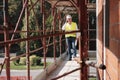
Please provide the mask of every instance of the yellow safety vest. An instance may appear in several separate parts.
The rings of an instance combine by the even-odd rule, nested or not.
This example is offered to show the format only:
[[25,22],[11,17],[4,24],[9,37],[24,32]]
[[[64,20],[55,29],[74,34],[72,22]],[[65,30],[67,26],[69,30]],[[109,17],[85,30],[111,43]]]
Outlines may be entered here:
[[[70,23],[72,24],[66,23],[65,28],[66,33],[68,31],[72,31],[76,30],[77,25],[76,24],[75,22]],[[70,34],[65,34],[65,37],[76,37],[76,33],[72,33]]]

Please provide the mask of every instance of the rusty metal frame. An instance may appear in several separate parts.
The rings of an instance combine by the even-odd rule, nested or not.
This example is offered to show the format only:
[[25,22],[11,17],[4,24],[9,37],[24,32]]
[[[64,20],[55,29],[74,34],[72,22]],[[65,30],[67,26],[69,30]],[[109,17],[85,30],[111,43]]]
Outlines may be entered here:
[[[15,29],[13,32],[13,34],[11,40],[9,40],[5,39],[9,37],[6,35],[5,38],[4,42],[0,42],[1,46],[2,45],[6,44],[7,45],[5,49],[6,51],[5,50],[6,56],[8,56],[6,59],[6,63],[7,61],[8,63],[6,64],[7,66],[7,67],[11,65],[9,64],[8,64],[10,62],[10,59],[8,51],[9,53],[9,47],[11,46],[8,46],[17,42],[26,41],[26,49],[27,49],[25,54],[21,55],[23,56],[26,55],[27,59],[27,72],[28,80],[30,78],[30,74],[29,61],[29,52],[30,54],[29,49],[29,41],[31,40],[40,39],[38,38],[43,38],[43,39],[46,37],[50,36],[54,36],[53,40],[54,39],[53,45],[54,43],[54,61],[56,56],[55,55],[55,45],[56,41],[55,40],[55,36],[58,35],[57,36],[61,34],[66,34],[64,33],[58,33],[58,34],[55,33],[55,22],[54,23],[53,25],[54,27],[53,29],[54,33],[49,35],[45,35],[45,26],[44,11],[44,0],[40,0],[42,1],[42,6],[43,20],[43,31],[44,35],[40,37],[41,36],[37,37],[29,37],[28,32],[29,31],[28,26],[28,15],[29,13],[27,8],[28,6],[27,2],[28,4],[28,0],[24,0],[23,3],[23,8],[18,19]],[[27,38],[25,39],[13,39],[14,37],[14,35],[17,31],[18,26],[24,11],[25,9],[26,11],[26,15],[27,19],[26,17],[27,24],[26,22],[27,30],[25,31],[22,32],[26,32],[27,36]],[[7,70],[5,71],[8,73],[6,73],[9,80],[10,78],[9,79],[10,75],[10,69],[8,68],[6,68]],[[45,42],[42,43],[44,43],[43,50],[44,48],[44,53],[45,55],[46,53],[46,46]],[[44,67],[46,68],[46,56],[44,55],[44,65],[45,63]],[[7,32],[10,32],[6,30],[8,29],[6,27],[4,32],[6,32],[6,33],[3,34],[9,34]],[[8,15],[3,16],[5,17],[4,20],[5,25],[7,23],[6,20],[6,16]],[[31,10],[33,7],[33,6],[29,9]],[[55,17],[54,17],[54,21],[55,21],[55,19]],[[76,31],[72,31],[74,32],[78,32]],[[72,33],[72,32],[68,32],[68,33]],[[7,60],[8,58],[9,58],[9,60]],[[53,15],[54,16],[55,16],[55,14]],[[67,34],[67,32],[65,33]],[[46,40],[42,40],[44,41]]]
[[[80,0],[80,6],[79,4],[80,9],[80,13],[81,17],[80,15],[81,30],[81,37],[82,35],[81,42],[81,60],[83,60],[88,57],[88,21],[87,8],[87,1],[89,0]],[[88,70],[86,65],[85,67],[82,63],[81,75],[80,73],[81,77],[81,80],[88,80]]]
[[6,60],[4,57],[3,63],[0,64],[1,67],[0,72],[0,76],[2,71],[2,70]]
[[[60,55],[61,53],[62,35],[76,32],[80,32],[81,30],[82,34],[81,32],[82,39],[80,38],[82,41],[82,43],[79,43],[79,46],[81,45],[83,47],[79,47],[79,51],[80,54],[81,52],[81,58],[82,60],[88,56],[87,51],[88,50],[87,47],[88,46],[87,41],[88,40],[87,37],[87,4],[86,6],[87,0],[77,0],[78,3],[76,3],[72,0],[69,0],[75,7],[77,9],[79,22],[79,26],[80,30],[76,31],[68,32],[64,32],[64,33],[60,31],[58,32],[60,33],[55,33],[55,26],[56,28],[55,24],[56,14],[54,10],[55,10],[55,5],[61,0],[58,0],[54,6],[52,6],[53,13],[52,11],[52,13],[54,17],[53,28],[53,33],[51,34],[46,35],[48,34],[46,34],[45,19],[45,13],[44,9],[45,10],[44,6],[45,0],[37,0],[33,5],[31,2],[32,5],[28,11],[28,6],[29,8],[28,1],[30,0],[23,0],[23,7],[22,9],[19,17],[15,28],[13,32],[13,34],[10,41],[8,38],[9,34],[10,31],[8,31],[8,27],[9,27],[7,20],[8,7],[7,3],[8,5],[8,0],[3,0],[4,2],[4,8],[3,6],[4,12],[4,36],[5,34],[4,39],[4,41],[2,42],[0,42],[0,45],[4,45],[5,47],[5,56],[6,72],[7,80],[10,80],[10,60],[16,60],[14,59],[10,59],[9,51],[10,45],[16,43],[17,41],[17,43],[22,41],[26,41],[26,53],[25,53],[22,55],[16,57],[18,58],[22,56],[25,56],[26,54],[27,62],[27,74],[28,80],[30,80],[30,70],[29,57],[30,53],[37,51],[41,49],[45,50],[44,51],[44,70],[46,67],[46,50],[48,46],[53,45],[54,47],[54,61],[56,61],[56,45],[57,41],[55,39],[56,36],[59,36],[60,40],[58,41],[60,44]],[[38,3],[38,1],[40,2],[41,6],[41,10],[43,18],[43,26],[42,24],[43,30],[37,31],[34,32],[38,32],[42,31],[43,33],[44,34],[40,36],[30,37],[29,37],[28,33],[30,32],[29,29],[29,25],[28,23],[29,19],[28,14],[29,16],[29,11],[31,11],[36,3]],[[43,39],[43,47],[32,51],[29,51],[29,41],[31,40],[35,40],[37,39]],[[17,31],[18,26],[20,22],[21,18],[24,13],[25,10],[26,14],[26,19],[27,23],[26,21],[27,30],[25,31]],[[18,32],[25,32],[27,34],[27,38],[21,39],[14,39],[14,34]],[[87,75],[87,67],[84,67],[83,65],[81,75],[81,79],[88,80],[85,78]],[[46,42],[46,38],[48,37],[53,37],[53,43],[47,45]],[[80,27],[81,25],[81,29]],[[59,28],[60,30],[60,27]]]
[[61,75],[50,80],[56,80],[63,77],[76,71],[81,70],[81,68],[77,68],[73,70],[72,70]]
[[[97,69],[105,70],[106,68],[107,67],[103,64],[101,64],[99,65],[94,62],[90,61],[86,59],[82,61],[81,62],[79,58],[74,58],[74,59],[77,63],[81,65],[82,64],[85,66],[89,67],[89,66],[93,67]],[[52,80],[56,80],[70,74],[74,72],[82,69],[82,65],[81,67],[74,69],[61,75],[51,79]]]
[[[3,0],[3,5],[4,5],[3,9],[4,19],[4,25],[3,23],[4,29],[4,41],[7,41],[9,37],[8,28],[8,16],[7,18],[8,14],[8,0]],[[6,72],[7,80],[11,79],[10,78],[10,61],[9,63],[10,59],[9,50],[9,45],[7,43],[4,48],[5,48],[5,60],[6,68]]]
[[62,35],[67,34],[73,33],[80,32],[80,30],[74,30],[76,31],[66,32],[61,32],[61,31],[58,33],[53,33],[39,36],[31,37],[20,39],[15,39],[11,41],[11,40],[4,41],[2,42],[1,40],[0,44],[2,45],[9,44],[13,44],[17,42],[20,42],[28,40],[28,41],[33,40],[40,39],[44,37],[49,37]]
[[[26,42],[26,60],[27,74],[27,79],[30,80],[30,59],[29,58],[30,54],[29,51],[30,53],[29,49],[30,47],[29,46],[30,44],[28,40]],[[26,0],[26,5],[25,12],[26,26],[26,32],[27,30],[26,35],[27,39],[29,36],[29,15],[30,13],[28,9],[29,8],[28,4],[29,0]]]

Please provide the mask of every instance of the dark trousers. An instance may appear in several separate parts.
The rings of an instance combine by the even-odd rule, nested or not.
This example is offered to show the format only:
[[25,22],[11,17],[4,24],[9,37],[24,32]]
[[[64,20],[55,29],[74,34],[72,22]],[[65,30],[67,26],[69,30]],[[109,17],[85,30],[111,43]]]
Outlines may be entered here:
[[[75,56],[76,58],[76,49],[75,42],[76,38],[74,37],[67,37],[66,39],[66,43],[68,47],[68,51],[69,59],[73,58],[72,57],[72,53],[74,58]],[[71,51],[72,50],[74,51]]]

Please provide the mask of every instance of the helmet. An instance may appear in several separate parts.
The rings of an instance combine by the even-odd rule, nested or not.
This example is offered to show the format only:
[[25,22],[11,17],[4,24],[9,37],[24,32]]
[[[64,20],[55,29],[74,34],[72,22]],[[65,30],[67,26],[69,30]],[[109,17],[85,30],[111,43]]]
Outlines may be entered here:
[[66,18],[67,19],[72,18],[72,16],[71,15],[67,15]]

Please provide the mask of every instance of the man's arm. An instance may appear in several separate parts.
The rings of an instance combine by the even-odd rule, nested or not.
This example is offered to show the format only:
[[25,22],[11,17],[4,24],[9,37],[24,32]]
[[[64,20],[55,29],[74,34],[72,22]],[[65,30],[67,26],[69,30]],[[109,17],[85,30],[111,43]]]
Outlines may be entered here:
[[62,26],[62,30],[65,30],[66,23]]

